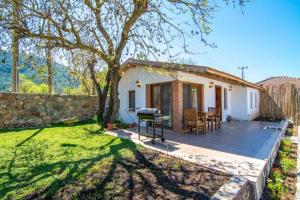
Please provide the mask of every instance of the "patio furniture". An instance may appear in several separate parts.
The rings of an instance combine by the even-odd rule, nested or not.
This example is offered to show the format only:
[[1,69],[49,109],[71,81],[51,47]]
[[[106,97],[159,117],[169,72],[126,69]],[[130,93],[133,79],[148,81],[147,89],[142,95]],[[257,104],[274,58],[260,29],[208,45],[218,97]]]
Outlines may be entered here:
[[206,118],[208,127],[208,131],[210,127],[211,131],[213,131],[214,123],[214,113],[212,112],[206,112],[208,113],[204,113],[206,114]]
[[212,113],[214,117],[212,118],[214,119],[208,119],[211,120],[212,124],[211,122],[212,126],[214,121],[215,123],[215,128],[216,130],[218,125],[218,128],[221,128],[221,113],[220,109],[213,107],[209,107],[208,110],[209,113]]
[[192,132],[193,128],[197,129],[196,130],[196,135],[198,136],[199,131],[202,130],[205,134],[206,130],[206,122],[202,119],[198,117],[198,113],[197,113],[196,109],[185,109],[184,112],[184,133],[186,133],[188,128],[190,128]]
[[209,128],[209,121],[207,121],[208,116],[209,117],[208,113],[204,112],[198,112],[198,119],[203,122],[205,123],[205,134],[206,132]]
[[[164,127],[163,127],[166,120],[166,118],[161,114],[160,114],[158,109],[156,108],[144,108],[146,109],[142,109],[137,112],[138,122],[138,138],[140,141],[140,135],[152,138],[152,144],[155,144],[155,139],[157,138],[161,138],[162,143],[163,142],[165,141],[164,134]],[[140,127],[141,125],[141,121],[145,121],[146,125],[146,131],[145,133],[141,133]],[[153,134],[149,133],[148,129],[149,125],[152,125],[153,129],[152,133]],[[156,127],[159,126],[161,130],[161,134],[157,134],[156,131]]]

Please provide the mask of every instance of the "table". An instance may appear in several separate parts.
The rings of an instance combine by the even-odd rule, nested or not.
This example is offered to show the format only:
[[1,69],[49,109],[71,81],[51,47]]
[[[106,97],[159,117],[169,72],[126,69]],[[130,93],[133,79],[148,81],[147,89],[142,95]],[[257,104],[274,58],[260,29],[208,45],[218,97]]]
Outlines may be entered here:
[[205,118],[207,119],[211,119],[210,120],[211,125],[210,123],[211,128],[211,131],[213,131],[214,123],[214,118],[215,114],[212,112],[203,112],[200,114],[205,114]]

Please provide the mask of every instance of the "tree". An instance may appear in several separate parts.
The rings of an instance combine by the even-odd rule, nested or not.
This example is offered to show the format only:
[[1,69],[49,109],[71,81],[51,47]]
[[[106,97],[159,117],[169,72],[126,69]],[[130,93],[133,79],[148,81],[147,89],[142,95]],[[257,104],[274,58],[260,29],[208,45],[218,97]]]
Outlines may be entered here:
[[[90,55],[86,52],[75,50],[77,51],[72,50],[74,51],[69,51],[69,53],[67,57],[68,59],[69,65],[71,68],[72,72],[76,78],[80,81],[81,88],[84,93],[90,95],[94,95],[96,94],[96,90],[94,82],[91,78],[88,66],[86,61],[91,59]],[[98,62],[98,63],[95,70],[95,75],[98,83],[99,83],[102,89],[105,85],[105,78],[107,74],[107,69],[104,63],[102,62]]]
[[29,93],[42,94],[46,94],[48,90],[48,86],[47,85],[42,83],[43,84],[37,84],[32,81],[25,76],[26,75],[21,74],[20,77],[20,81],[19,92],[24,93]]
[[[17,29],[13,29],[12,32],[12,56],[13,58],[11,72],[12,77],[11,78],[11,91],[14,92],[18,92],[18,88],[19,80],[18,71],[19,53],[19,43],[20,37],[19,33]],[[19,1],[12,1],[12,23],[18,25],[19,23],[20,6]]]
[[[47,41],[46,48],[46,56],[47,72],[47,78],[48,90],[48,94],[52,94],[53,93],[53,89],[52,72],[52,55],[51,51],[52,49],[50,43],[50,41]],[[48,23],[48,35],[51,35],[51,30],[50,23]]]
[[[182,50],[187,53],[189,52],[186,42],[187,37],[197,36],[205,44],[210,45],[204,38],[211,30],[209,22],[217,6],[213,0],[118,0],[113,0],[109,1],[101,0],[23,0],[21,7],[21,23],[17,24],[10,24],[6,17],[0,20],[0,26],[10,29],[17,30],[21,33],[23,37],[29,37],[34,39],[51,41],[51,45],[69,50],[75,49],[85,51],[90,54],[90,58],[87,63],[91,78],[95,85],[99,101],[98,119],[103,121],[105,102],[109,91],[110,99],[109,108],[104,120],[115,121],[120,102],[118,96],[118,85],[121,77],[120,70],[122,61],[129,56],[136,57],[143,57],[150,55],[156,58],[163,56],[167,56],[170,58],[178,53],[173,50],[173,40],[180,41]],[[108,71],[105,80],[105,84],[102,88],[96,77],[96,73],[95,66],[99,60],[103,61],[107,66]],[[49,35],[44,27],[46,23],[51,23],[51,35]],[[244,5],[244,0],[238,0],[240,5]],[[228,3],[230,0],[223,0]]]

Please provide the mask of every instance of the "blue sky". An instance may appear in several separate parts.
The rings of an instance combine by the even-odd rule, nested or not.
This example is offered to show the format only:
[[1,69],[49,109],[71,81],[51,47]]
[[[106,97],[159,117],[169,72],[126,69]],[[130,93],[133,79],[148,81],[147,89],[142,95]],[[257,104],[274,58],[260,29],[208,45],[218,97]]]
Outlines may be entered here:
[[215,15],[212,26],[213,30],[207,38],[211,42],[216,43],[218,47],[213,49],[205,47],[199,40],[193,39],[189,41],[190,48],[205,53],[198,55],[188,55],[185,59],[190,58],[195,64],[210,66],[229,73],[240,76],[241,71],[236,68],[246,65],[250,68],[246,72],[246,79],[253,82],[256,82],[272,76],[287,76],[300,77],[300,0],[254,0],[243,7],[244,13],[237,7],[223,5]]

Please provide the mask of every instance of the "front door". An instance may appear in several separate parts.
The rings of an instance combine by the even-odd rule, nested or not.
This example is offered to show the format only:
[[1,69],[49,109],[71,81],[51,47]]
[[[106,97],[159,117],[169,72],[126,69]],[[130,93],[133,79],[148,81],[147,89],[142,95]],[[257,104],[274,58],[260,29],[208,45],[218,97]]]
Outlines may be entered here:
[[172,90],[171,83],[160,83],[162,84],[157,84],[151,85],[151,107],[153,108],[157,108],[161,110],[161,113],[165,116],[167,116],[171,119],[167,120],[169,121],[168,126],[172,127],[172,93],[171,88]]
[[217,113],[219,111],[221,115],[221,120],[222,118],[222,87],[220,86],[216,86],[215,89],[215,99],[216,105],[215,105]]
[[203,85],[199,84],[184,83],[183,86],[183,109],[191,109],[191,108],[195,109],[199,112],[203,112],[204,110],[204,100],[203,89]]

